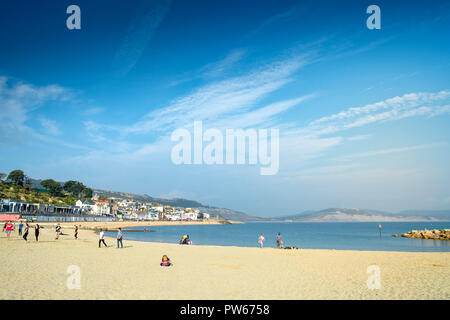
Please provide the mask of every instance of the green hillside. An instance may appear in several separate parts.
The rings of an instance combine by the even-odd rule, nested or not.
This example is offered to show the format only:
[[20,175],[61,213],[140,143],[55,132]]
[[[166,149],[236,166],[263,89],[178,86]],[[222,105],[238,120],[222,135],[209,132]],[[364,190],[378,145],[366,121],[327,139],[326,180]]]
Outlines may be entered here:
[[5,199],[20,200],[25,202],[38,203],[60,205],[75,205],[75,202],[79,199],[69,194],[63,194],[60,196],[52,196],[45,190],[41,190],[37,189],[27,186],[21,186],[17,184],[13,183],[0,182],[0,198]]

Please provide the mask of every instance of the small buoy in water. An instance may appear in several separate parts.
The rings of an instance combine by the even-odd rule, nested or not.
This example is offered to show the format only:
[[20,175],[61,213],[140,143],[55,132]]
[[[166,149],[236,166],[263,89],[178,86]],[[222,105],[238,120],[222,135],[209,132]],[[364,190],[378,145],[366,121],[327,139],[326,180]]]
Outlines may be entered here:
[[145,228],[144,231],[147,232],[148,232],[148,228]]

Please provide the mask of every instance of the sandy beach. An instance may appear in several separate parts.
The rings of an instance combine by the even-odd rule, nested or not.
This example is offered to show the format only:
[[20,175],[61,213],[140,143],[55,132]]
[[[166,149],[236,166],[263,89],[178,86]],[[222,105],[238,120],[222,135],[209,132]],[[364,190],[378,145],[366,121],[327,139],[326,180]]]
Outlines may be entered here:
[[[91,230],[80,230],[78,240],[73,239],[73,232],[67,224],[62,231],[67,234],[55,241],[52,226],[43,224],[39,244],[34,241],[34,232],[31,228],[27,243],[14,232],[9,241],[4,233],[0,233],[1,276],[0,299],[249,299],[253,300],[274,299],[450,299],[450,253],[379,252],[323,250],[280,250],[273,248],[245,248],[170,244],[127,241],[125,236],[123,249],[116,249],[116,239],[106,238],[107,248],[98,249],[98,235]],[[374,264],[380,268],[381,289],[369,290],[366,283],[369,276],[366,268]],[[81,287],[76,290],[67,288],[68,267],[72,265],[79,266]],[[171,267],[160,267],[161,256],[166,253],[175,264]],[[107,223],[108,228],[118,227],[117,223]],[[120,223],[123,228],[127,223]]]

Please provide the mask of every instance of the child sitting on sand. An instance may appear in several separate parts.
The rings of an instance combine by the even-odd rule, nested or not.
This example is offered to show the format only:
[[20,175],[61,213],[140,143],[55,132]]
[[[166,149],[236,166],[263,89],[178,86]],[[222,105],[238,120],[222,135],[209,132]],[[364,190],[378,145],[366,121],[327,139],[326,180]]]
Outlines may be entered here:
[[167,255],[163,255],[162,259],[162,263],[161,261],[160,266],[167,266],[167,267],[172,265],[172,262],[171,264],[170,260]]

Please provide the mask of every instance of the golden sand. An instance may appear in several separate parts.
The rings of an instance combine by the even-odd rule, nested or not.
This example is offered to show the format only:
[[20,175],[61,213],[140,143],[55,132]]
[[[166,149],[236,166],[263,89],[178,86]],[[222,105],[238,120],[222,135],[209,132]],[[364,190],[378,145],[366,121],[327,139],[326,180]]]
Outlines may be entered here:
[[[70,235],[61,236],[59,240],[54,240],[54,232],[49,224],[42,229],[39,244],[34,241],[34,231],[31,227],[27,244],[15,231],[8,242],[4,233],[0,233],[1,276],[0,299],[256,299],[450,299],[450,253],[379,252],[323,250],[281,250],[273,248],[248,248],[168,244],[128,241],[125,236],[123,249],[116,249],[116,239],[106,238],[107,248],[98,249],[98,235],[89,230],[79,230],[79,240],[73,239],[73,231],[66,226],[62,231]],[[367,267],[376,264],[380,269],[381,288],[370,290],[367,286]],[[66,282],[70,276],[67,272],[70,265],[78,266],[80,271],[80,289],[69,289]],[[162,267],[158,264],[166,253],[175,264],[171,267]],[[112,229],[118,225],[109,223],[105,225]]]

